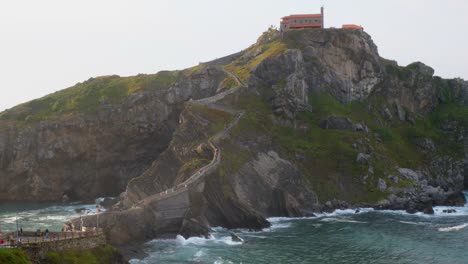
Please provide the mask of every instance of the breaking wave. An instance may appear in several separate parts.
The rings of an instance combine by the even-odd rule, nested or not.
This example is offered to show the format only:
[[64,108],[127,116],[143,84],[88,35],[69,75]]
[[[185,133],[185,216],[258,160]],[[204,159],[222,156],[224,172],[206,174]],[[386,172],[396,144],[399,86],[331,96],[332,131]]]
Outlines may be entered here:
[[443,232],[457,231],[465,228],[468,227],[468,223],[466,223],[464,224],[458,225],[450,227],[448,227],[438,228],[438,231]]

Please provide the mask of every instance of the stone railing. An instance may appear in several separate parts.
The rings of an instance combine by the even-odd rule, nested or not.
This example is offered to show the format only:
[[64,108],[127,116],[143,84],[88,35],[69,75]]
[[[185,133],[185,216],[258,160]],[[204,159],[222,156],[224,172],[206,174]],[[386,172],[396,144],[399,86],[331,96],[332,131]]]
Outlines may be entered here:
[[86,231],[54,232],[48,232],[47,238],[45,232],[25,231],[21,233],[15,231],[10,233],[4,234],[4,238],[6,238],[6,245],[12,247],[23,247],[36,244],[44,243],[48,243],[58,241],[70,240],[74,239],[99,236],[103,234],[102,228],[96,230]]

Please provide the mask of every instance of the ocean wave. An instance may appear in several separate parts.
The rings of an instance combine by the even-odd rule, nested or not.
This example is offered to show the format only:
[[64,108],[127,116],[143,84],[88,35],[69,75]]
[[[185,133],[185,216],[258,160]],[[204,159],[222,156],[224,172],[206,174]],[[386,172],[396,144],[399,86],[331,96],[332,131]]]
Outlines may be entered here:
[[229,236],[225,236],[214,240],[215,243],[224,243],[224,244],[233,246],[237,245],[241,245],[244,243],[240,242],[237,242],[233,241],[231,237]]
[[259,238],[263,239],[267,238],[267,236],[253,235],[248,234],[244,234],[243,236],[248,237]]
[[419,222],[403,221],[399,221],[400,223],[412,225],[428,225],[431,223],[423,222]]
[[291,227],[291,223],[287,222],[275,222],[268,228],[266,228],[271,230],[278,229],[287,228]]
[[225,260],[221,258],[219,258],[213,262],[215,263],[213,264],[233,264],[235,263],[229,260]]
[[209,242],[214,243],[222,243],[228,245],[240,245],[243,243],[241,242],[236,242],[232,240],[231,236],[223,236],[218,238],[212,235],[211,234],[208,238],[198,237],[191,237],[187,239],[180,235],[177,235],[175,242],[180,245],[184,246],[191,245],[196,245],[198,246],[205,245]]
[[340,209],[333,211],[335,212],[327,213],[318,213],[316,214],[316,218],[331,217],[346,215],[352,215],[366,213],[374,211],[374,209],[372,208],[356,208],[354,209]]
[[468,227],[468,223],[465,223],[460,225],[449,227],[438,228],[438,231],[443,232],[457,231],[465,228]]
[[323,222],[331,222],[348,223],[355,223],[364,224],[369,222],[359,221],[354,220],[347,218],[323,218],[319,220]]

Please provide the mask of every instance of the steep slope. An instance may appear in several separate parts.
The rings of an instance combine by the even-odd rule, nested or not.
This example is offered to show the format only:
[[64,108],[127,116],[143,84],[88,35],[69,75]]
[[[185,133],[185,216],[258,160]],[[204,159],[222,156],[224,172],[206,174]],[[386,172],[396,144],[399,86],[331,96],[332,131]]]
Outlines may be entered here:
[[[274,31],[266,32],[256,44],[237,56],[209,63],[225,69],[249,85],[232,94],[214,102],[209,110],[218,107],[243,110],[245,114],[226,139],[219,144],[223,154],[219,168],[205,179],[203,190],[203,206],[194,204],[192,209],[204,208],[198,218],[209,225],[232,227],[245,226],[245,220],[237,219],[230,209],[232,202],[261,216],[297,216],[310,215],[317,211],[359,206],[431,212],[434,204],[463,204],[464,199],[461,191],[464,187],[464,140],[466,136],[467,112],[466,102],[467,83],[461,80],[445,80],[433,76],[433,70],[419,62],[403,67],[379,57],[377,50],[369,35],[357,30],[299,30],[289,32],[281,37]],[[173,141],[171,146],[165,153],[172,159],[158,160],[156,168],[145,173],[145,182],[131,181],[124,196],[124,207],[128,208],[151,193],[140,190],[151,188],[163,191],[177,183],[177,172],[192,159],[177,164],[171,163],[193,139]],[[168,174],[164,167],[172,168],[173,173]],[[191,118],[186,118],[183,123],[190,124]]]
[[214,94],[217,89],[223,88],[222,81],[228,76],[222,71],[206,66],[179,72],[163,72],[153,75],[141,75],[123,78],[116,76],[94,78],[70,88],[10,109],[0,114],[0,200],[60,200],[64,194],[74,200],[92,199],[105,196],[116,196],[124,190],[128,181],[144,172],[167,146],[178,123],[183,103],[191,98],[202,98]]

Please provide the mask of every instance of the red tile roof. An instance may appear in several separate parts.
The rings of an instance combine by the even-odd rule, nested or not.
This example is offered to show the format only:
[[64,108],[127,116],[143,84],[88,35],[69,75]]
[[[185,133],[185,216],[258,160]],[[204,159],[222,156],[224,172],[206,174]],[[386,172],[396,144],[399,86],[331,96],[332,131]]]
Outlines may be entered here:
[[352,24],[346,24],[342,25],[342,28],[345,29],[363,29],[363,27],[358,25]]
[[291,19],[298,18],[318,18],[322,17],[322,14],[294,14],[296,15],[291,15],[283,17],[282,19],[289,19],[293,18]]
[[321,28],[322,25],[319,23],[308,23],[304,24],[294,24],[290,25],[290,28],[312,28],[310,27],[317,28]]

